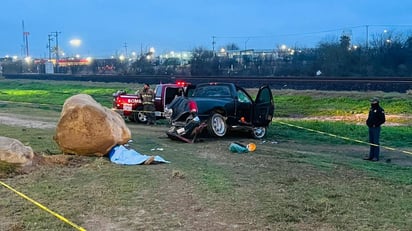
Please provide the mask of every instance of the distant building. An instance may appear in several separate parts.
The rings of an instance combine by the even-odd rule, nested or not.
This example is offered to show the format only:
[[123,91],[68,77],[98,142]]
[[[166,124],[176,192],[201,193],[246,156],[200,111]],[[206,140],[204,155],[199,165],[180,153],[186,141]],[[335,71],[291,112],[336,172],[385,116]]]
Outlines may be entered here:
[[178,62],[181,66],[189,64],[189,63],[193,56],[192,52],[182,51],[184,52],[173,52],[173,51],[168,53],[160,55],[159,57],[160,65],[168,61],[166,60],[177,60],[172,62]]

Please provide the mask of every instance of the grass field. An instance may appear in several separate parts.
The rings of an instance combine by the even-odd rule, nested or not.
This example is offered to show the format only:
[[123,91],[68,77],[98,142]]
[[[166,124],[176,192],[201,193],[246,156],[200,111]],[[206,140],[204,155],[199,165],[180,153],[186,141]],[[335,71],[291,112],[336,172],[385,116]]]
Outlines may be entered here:
[[[366,92],[327,92],[282,90],[274,92],[276,115],[265,139],[257,141],[238,134],[232,134],[222,139],[203,138],[201,142],[191,145],[170,140],[166,136],[167,125],[150,126],[128,123],[133,139],[132,148],[144,154],[161,156],[172,163],[168,164],[126,166],[113,164],[107,158],[54,155],[60,160],[42,164],[22,175],[12,166],[0,164],[0,180],[32,198],[78,225],[88,230],[411,230],[412,224],[412,156],[407,153],[412,151],[411,95],[398,93]],[[129,88],[131,92],[142,86],[127,86],[123,84],[0,80],[0,115],[13,115],[23,121],[30,120],[54,123],[58,120],[61,107],[67,97],[79,93],[88,93],[103,105],[110,107],[112,94],[115,90]],[[0,187],[0,230],[76,230],[72,226],[58,219],[4,187]],[[367,130],[363,120],[369,107],[368,98],[379,96],[388,116],[388,122],[382,129],[381,145],[395,150],[382,148],[382,162],[363,162],[362,157],[368,153],[368,145],[353,140],[367,141]],[[52,139],[55,130],[51,127],[38,128],[0,123],[0,135],[16,138],[46,157],[61,153]],[[257,143],[257,150],[253,153],[233,154],[227,148],[234,141]],[[340,118],[334,122],[327,118]],[[297,125],[303,128],[293,127],[285,124]],[[321,133],[301,128],[312,129]]]

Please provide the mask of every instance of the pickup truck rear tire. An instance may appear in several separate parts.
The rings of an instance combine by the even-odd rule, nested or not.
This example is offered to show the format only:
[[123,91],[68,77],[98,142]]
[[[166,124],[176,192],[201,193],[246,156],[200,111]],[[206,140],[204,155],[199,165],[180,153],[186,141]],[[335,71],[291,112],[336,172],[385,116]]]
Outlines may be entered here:
[[266,127],[255,127],[252,129],[251,136],[255,139],[261,139],[266,135],[267,129]]
[[138,111],[139,112],[135,112],[133,113],[134,119],[134,120],[140,123],[145,123],[147,122],[147,118],[145,114],[142,112],[140,112],[144,109],[142,107],[137,109]]
[[215,113],[210,117],[209,118],[207,124],[207,129],[210,135],[216,137],[222,137],[226,134],[227,130],[227,126],[224,118],[221,114],[217,113]]

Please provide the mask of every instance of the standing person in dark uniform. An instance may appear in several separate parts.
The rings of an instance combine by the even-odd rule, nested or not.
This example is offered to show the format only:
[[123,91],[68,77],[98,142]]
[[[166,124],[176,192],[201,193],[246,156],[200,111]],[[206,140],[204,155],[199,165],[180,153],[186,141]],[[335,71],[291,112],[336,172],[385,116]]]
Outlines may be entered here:
[[369,130],[369,143],[370,143],[375,145],[370,145],[370,149],[369,156],[363,159],[367,160],[374,161],[379,161],[379,154],[380,150],[379,145],[379,140],[381,128],[381,124],[385,123],[385,114],[384,109],[380,107],[378,98],[374,98],[370,100],[371,104],[371,109],[370,107],[368,118],[366,122],[367,125]]
[[156,124],[156,119],[154,111],[155,111],[154,99],[155,95],[153,90],[151,89],[149,84],[145,83],[144,86],[143,91],[141,95],[143,105],[143,109],[145,113],[147,120],[147,124]]

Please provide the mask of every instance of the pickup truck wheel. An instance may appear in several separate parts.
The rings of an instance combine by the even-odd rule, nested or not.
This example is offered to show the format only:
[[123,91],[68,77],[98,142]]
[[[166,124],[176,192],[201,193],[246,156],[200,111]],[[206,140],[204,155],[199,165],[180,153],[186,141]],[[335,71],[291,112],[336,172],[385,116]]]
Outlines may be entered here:
[[145,114],[142,112],[140,112],[144,109],[142,108],[138,108],[138,110],[137,108],[138,112],[133,113],[134,117],[134,120],[140,123],[145,123],[147,122],[147,118]]
[[135,117],[134,113],[135,114],[134,112],[132,115],[128,116],[129,121],[134,122],[136,122]]
[[207,125],[207,129],[210,135],[214,136],[215,137],[222,137],[226,134],[227,128],[227,126],[224,118],[221,114],[215,113],[208,119]]
[[265,127],[254,127],[252,130],[251,134],[254,139],[262,139],[266,134],[267,128]]

